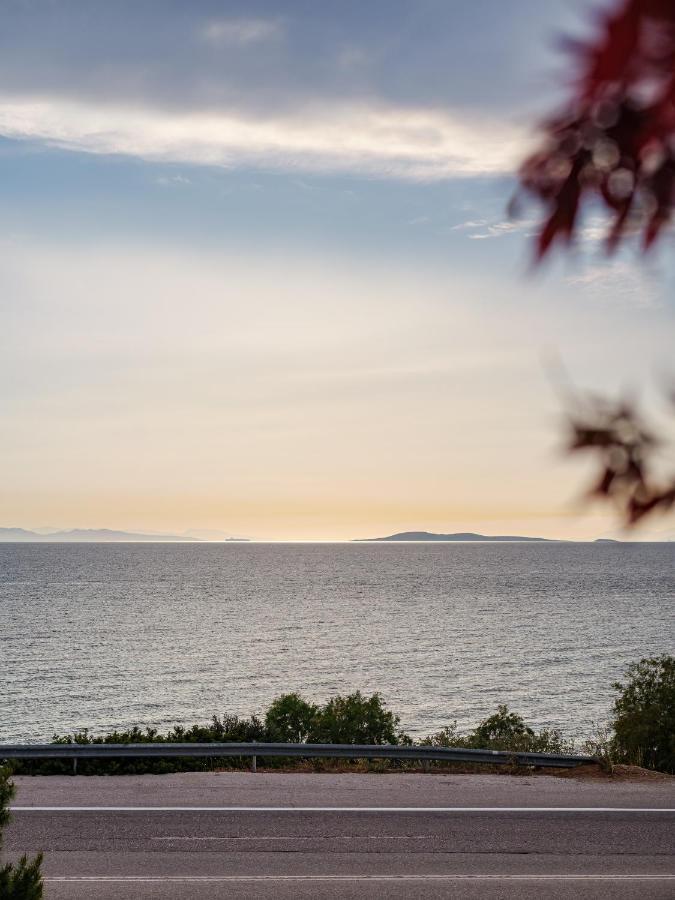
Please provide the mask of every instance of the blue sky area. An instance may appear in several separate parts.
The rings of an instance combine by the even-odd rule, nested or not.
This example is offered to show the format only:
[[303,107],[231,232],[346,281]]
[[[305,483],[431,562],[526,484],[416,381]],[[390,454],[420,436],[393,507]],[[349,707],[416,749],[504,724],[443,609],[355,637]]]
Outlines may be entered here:
[[574,503],[587,472],[561,459],[561,402],[549,372],[563,367],[583,389],[637,391],[659,416],[661,382],[672,368],[673,268],[663,251],[644,261],[630,246],[609,261],[602,250],[603,221],[589,214],[575,252],[533,275],[528,269],[539,210],[526,206],[517,222],[505,215],[519,162],[533,145],[535,124],[564,98],[570,65],[556,44],[560,34],[589,34],[591,3],[557,0],[368,2],[22,2],[6,0],[0,37],[0,283],[3,289],[4,327],[0,336],[0,377],[4,386],[0,478],[5,525],[119,528],[178,532],[196,528],[278,539],[345,538],[412,528],[523,532],[565,537],[592,537],[612,531],[611,519],[600,512],[582,514]]

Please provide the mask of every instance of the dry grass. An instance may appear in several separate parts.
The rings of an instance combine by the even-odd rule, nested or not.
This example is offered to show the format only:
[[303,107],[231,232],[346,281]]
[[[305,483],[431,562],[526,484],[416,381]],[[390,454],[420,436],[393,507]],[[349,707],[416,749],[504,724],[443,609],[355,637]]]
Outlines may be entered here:
[[549,774],[554,774],[558,777],[569,778],[580,780],[602,780],[610,782],[675,782],[675,776],[636,766],[619,764],[612,767],[611,771],[598,764],[581,766],[573,769],[552,769]]
[[[267,767],[258,759],[258,772],[291,774],[295,773],[338,774],[372,774],[405,775],[410,774],[449,775],[475,775],[480,774],[520,776],[546,776],[613,780],[612,776],[602,770],[600,764],[580,766],[573,769],[506,765],[494,765],[458,763],[441,763],[431,762],[427,768],[422,763],[409,763],[393,765],[388,760],[350,760],[316,759],[298,760],[282,766]],[[635,770],[659,778],[672,778],[635,767],[618,766],[614,770]],[[216,768],[216,772],[228,773],[234,770],[231,768]],[[614,780],[630,780],[620,772]]]

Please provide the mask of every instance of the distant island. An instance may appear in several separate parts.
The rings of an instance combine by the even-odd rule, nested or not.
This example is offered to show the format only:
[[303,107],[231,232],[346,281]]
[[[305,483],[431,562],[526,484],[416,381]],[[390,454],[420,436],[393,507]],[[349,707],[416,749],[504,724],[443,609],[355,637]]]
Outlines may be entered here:
[[354,542],[385,542],[408,541],[439,542],[460,542],[465,541],[488,542],[549,542],[548,538],[502,535],[486,535],[475,533],[462,533],[440,534],[423,531],[411,531],[398,533],[384,537],[362,539],[358,539]]

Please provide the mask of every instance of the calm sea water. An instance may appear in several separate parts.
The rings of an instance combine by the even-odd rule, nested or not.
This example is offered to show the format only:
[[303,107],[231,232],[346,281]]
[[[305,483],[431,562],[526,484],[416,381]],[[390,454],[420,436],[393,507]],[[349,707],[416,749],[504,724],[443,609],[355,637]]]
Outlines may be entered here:
[[97,731],[136,723],[157,726],[206,720],[215,713],[259,714],[276,694],[296,690],[315,700],[356,689],[381,692],[409,731],[421,736],[456,719],[461,727],[470,727],[504,701],[536,725],[561,727],[569,736],[585,736],[606,719],[612,698],[611,683],[631,660],[675,649],[675,544],[454,544],[0,544],[0,741],[36,740],[84,727]]

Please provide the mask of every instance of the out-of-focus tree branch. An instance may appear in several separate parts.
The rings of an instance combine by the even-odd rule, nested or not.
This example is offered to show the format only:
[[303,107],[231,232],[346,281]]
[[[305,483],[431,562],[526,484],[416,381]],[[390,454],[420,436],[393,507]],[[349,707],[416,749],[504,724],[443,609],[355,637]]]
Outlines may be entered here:
[[627,403],[613,404],[600,400],[594,400],[570,416],[570,436],[568,446],[571,452],[592,451],[599,462],[599,471],[588,493],[590,497],[608,500],[614,504],[625,524],[631,526],[653,512],[666,512],[675,506],[675,480],[660,482],[654,475],[652,468],[653,457],[660,443],[656,437],[644,428],[636,411]]
[[[577,69],[568,106],[544,124],[541,147],[520,167],[521,192],[539,199],[544,208],[544,215],[534,250],[539,261],[558,243],[570,244],[578,230],[580,214],[586,206],[601,204],[609,214],[606,248],[612,252],[627,235],[640,235],[644,250],[650,248],[669,224],[675,204],[675,0],[616,0],[612,9],[597,15],[596,39],[585,43],[569,41],[563,42]],[[596,400],[577,409],[570,417],[570,452],[590,451],[598,461],[598,475],[588,494],[614,503],[624,524],[632,526],[651,513],[675,508],[675,479],[662,481],[655,477],[653,462],[659,441],[643,427],[633,406]]]
[[523,163],[520,175],[523,191],[544,203],[545,218],[538,235],[536,250],[538,258],[544,257],[557,242],[570,243],[578,227],[579,214],[587,203],[599,200],[611,216],[607,237],[608,249],[614,249],[627,232],[640,233],[645,249],[651,246],[669,222],[675,200],[675,2],[671,0],[622,0],[614,11],[600,16],[597,40],[588,43],[564,42],[575,63],[577,74],[568,108],[544,124],[542,147]]

